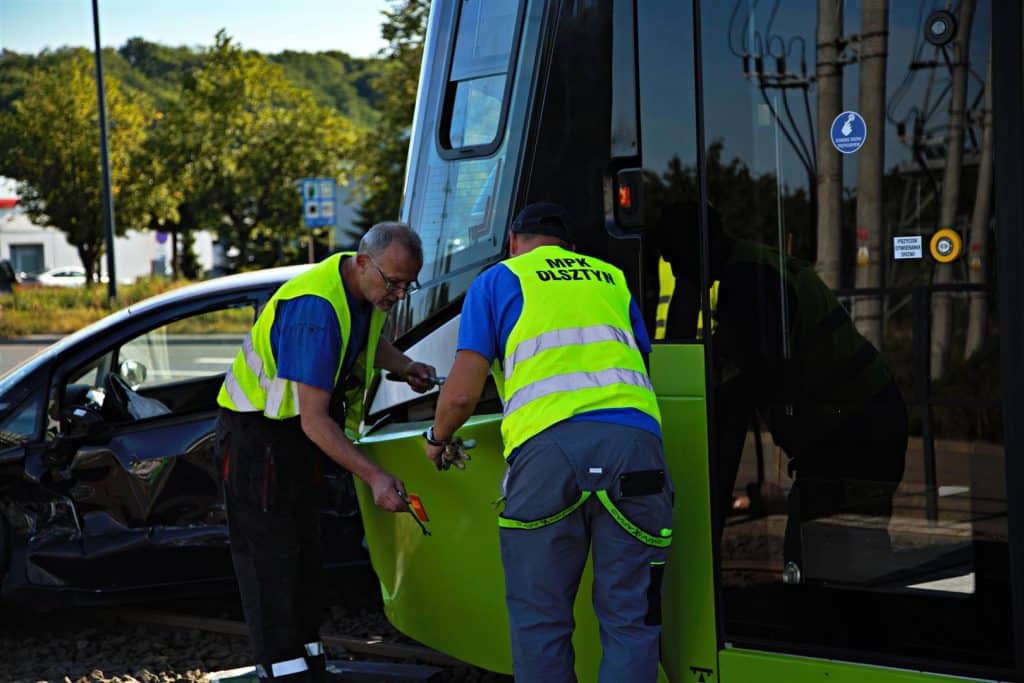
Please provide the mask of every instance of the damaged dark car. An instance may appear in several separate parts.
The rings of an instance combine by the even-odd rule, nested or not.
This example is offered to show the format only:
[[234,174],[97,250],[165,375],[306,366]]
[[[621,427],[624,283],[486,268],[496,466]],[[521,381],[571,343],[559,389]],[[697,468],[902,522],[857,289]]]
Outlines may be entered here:
[[[226,277],[172,291],[109,316],[47,348],[0,378],[0,573],[3,599],[34,602],[89,602],[174,593],[188,594],[234,586],[213,430],[217,412],[216,397],[224,375],[261,308],[279,285],[305,268],[300,266]],[[339,567],[368,562],[351,475],[325,460],[322,526],[326,567]]]

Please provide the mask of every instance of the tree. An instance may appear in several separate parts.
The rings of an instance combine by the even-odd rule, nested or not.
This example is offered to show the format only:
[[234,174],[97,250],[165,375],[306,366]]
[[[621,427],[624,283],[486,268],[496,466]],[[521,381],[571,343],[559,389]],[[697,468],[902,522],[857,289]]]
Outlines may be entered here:
[[392,0],[392,10],[384,12],[385,22],[382,26],[382,36],[388,43],[378,74],[370,84],[379,94],[378,107],[381,114],[381,123],[364,133],[355,151],[356,168],[354,174],[360,181],[359,193],[361,204],[355,224],[364,231],[380,220],[395,220],[399,215],[409,143],[409,133],[413,118],[429,4],[428,0]]
[[[20,99],[14,102],[12,112],[0,114],[0,173],[18,180],[23,206],[34,223],[60,229],[76,249],[89,281],[95,280],[105,243],[99,141],[98,110],[92,58],[86,50],[69,51],[68,58],[35,70]],[[109,78],[106,85],[111,175],[118,234],[124,234],[127,228],[145,226],[151,213],[162,210],[150,191],[154,181],[137,162],[146,134],[146,123],[154,114],[150,104],[143,98],[126,93],[116,78]]]
[[353,126],[337,112],[316,105],[310,93],[290,85],[280,68],[256,53],[243,51],[222,31],[217,34],[214,46],[207,51],[202,65],[186,77],[178,102],[172,106],[154,133],[153,154],[161,160],[163,178],[173,187],[178,209],[164,228],[185,234],[201,226],[216,231],[222,243],[238,249],[236,268],[252,268],[299,260],[302,250],[298,243],[303,236],[301,204],[297,183],[303,177],[328,176],[343,180],[346,174],[346,159],[356,140]]

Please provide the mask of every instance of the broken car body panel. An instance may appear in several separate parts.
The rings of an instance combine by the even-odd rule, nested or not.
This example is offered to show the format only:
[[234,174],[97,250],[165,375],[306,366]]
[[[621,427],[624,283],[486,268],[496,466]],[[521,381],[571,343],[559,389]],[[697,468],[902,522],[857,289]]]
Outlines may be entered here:
[[[0,543],[0,575],[5,599],[60,600],[69,592],[78,600],[103,600],[124,591],[173,590],[191,591],[234,584],[222,494],[222,474],[217,465],[213,434],[217,414],[216,395],[225,372],[257,312],[279,285],[305,268],[292,266],[218,279],[163,294],[107,317],[45,349],[0,379],[0,520],[7,544]],[[336,469],[325,471],[326,500],[322,520],[327,567],[367,561],[351,476]],[[134,383],[132,394],[161,409],[139,420],[132,417],[110,397],[109,374]],[[213,319],[234,321],[230,334],[189,331]]]

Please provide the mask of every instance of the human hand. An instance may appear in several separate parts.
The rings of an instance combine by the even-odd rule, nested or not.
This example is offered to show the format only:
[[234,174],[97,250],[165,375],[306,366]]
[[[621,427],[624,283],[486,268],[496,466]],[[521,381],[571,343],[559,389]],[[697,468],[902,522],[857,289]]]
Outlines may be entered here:
[[423,363],[414,361],[407,366],[402,372],[409,386],[418,393],[424,393],[435,385],[436,375],[436,367]]
[[375,504],[385,511],[396,512],[408,510],[408,506],[403,497],[405,493],[404,483],[384,470],[380,470],[367,482],[372,491]]
[[453,466],[459,469],[465,469],[465,462],[471,459],[468,450],[474,448],[477,442],[473,439],[463,440],[460,436],[456,436],[441,448],[441,453],[440,462],[436,463],[439,469],[446,470]]
[[436,469],[440,471],[442,468],[442,454],[447,445],[432,445],[428,443],[426,446],[426,455],[434,464]]

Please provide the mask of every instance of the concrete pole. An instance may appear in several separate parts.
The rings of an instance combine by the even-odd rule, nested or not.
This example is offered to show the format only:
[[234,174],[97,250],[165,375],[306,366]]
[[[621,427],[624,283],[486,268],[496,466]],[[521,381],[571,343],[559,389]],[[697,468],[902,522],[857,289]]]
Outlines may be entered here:
[[[861,36],[859,60],[859,107],[867,128],[867,137],[857,156],[858,169],[856,214],[857,246],[855,284],[857,288],[877,288],[882,286],[882,240],[884,232],[883,197],[886,79],[888,20],[889,9],[888,0],[864,0],[861,11]],[[871,297],[857,300],[854,306],[854,318],[860,332],[877,348],[881,348],[881,333],[882,297]]]
[[[963,157],[963,146],[970,35],[975,7],[975,0],[961,0],[957,32],[953,52],[952,83],[949,130],[947,138],[947,155],[942,187],[939,228],[955,228],[956,212],[958,204]],[[952,336],[952,295],[947,292],[933,295],[931,354],[931,379],[938,379],[945,373]],[[951,283],[953,264],[940,264],[936,263],[933,282],[940,285]]]
[[[972,284],[985,284],[987,279],[986,258],[993,176],[993,122],[992,99],[992,52],[990,44],[987,60],[986,77],[983,105],[983,133],[975,202],[973,208],[969,240],[968,264],[969,279]],[[968,324],[964,352],[965,361],[981,348],[985,336],[987,317],[987,295],[983,292],[970,292]]]
[[831,122],[842,112],[842,70],[838,62],[843,21],[843,0],[818,0],[818,18],[816,60],[817,102],[817,270],[823,281],[831,288],[839,287],[840,265],[840,242],[842,183],[842,157],[832,144],[830,137]]

